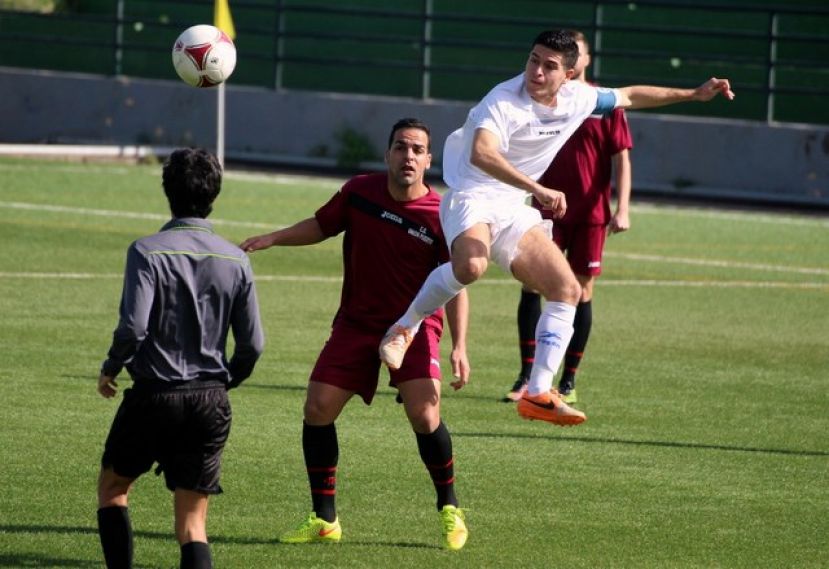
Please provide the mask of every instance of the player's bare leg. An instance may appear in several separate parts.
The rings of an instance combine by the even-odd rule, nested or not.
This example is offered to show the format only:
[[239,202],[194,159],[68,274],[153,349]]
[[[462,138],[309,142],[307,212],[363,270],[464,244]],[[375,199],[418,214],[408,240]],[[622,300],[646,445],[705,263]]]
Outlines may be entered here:
[[97,513],[99,534],[105,560],[106,567],[131,567],[133,556],[133,536],[128,507],[128,496],[135,479],[118,475],[111,467],[101,468],[98,483],[98,509]]
[[573,332],[572,324],[577,304],[581,295],[581,288],[563,254],[538,225],[526,233],[519,242],[518,253],[512,263],[511,269],[515,277],[530,289],[537,290],[546,299],[536,330],[536,354],[526,392],[517,405],[518,414],[525,418],[543,420],[560,425],[576,425],[587,419],[583,413],[566,405],[552,387],[555,374],[561,363]]
[[489,225],[477,224],[460,234],[453,242],[451,248],[451,263],[446,263],[438,267],[431,272],[405,314],[389,328],[381,342],[379,349],[380,359],[392,370],[400,369],[405,354],[424,318],[443,306],[466,286],[479,279],[486,271],[488,264],[491,239]]
[[441,520],[443,547],[452,550],[459,550],[466,544],[468,533],[463,512],[459,507],[454,488],[454,470],[452,444],[450,433],[440,418],[440,382],[436,379],[423,378],[400,382],[398,386],[407,416],[416,436],[420,456],[430,475],[436,492],[436,504]]
[[427,434],[432,432],[440,425],[440,382],[430,378],[424,378],[402,382],[397,385],[407,417],[415,433]]
[[319,426],[331,424],[338,418],[347,403],[353,397],[354,392],[343,389],[333,385],[316,381],[309,381],[304,408],[304,422],[310,425]]
[[336,511],[336,480],[339,452],[335,421],[355,393],[332,385],[316,381],[309,381],[304,408],[302,440],[303,453],[310,489],[312,504],[312,511],[308,517],[296,526],[280,535],[280,542],[294,544],[319,543],[338,543],[343,533]]
[[175,526],[176,536],[181,547],[181,561],[180,566],[184,568],[197,567],[212,567],[212,560],[209,546],[207,542],[206,523],[209,496],[203,493],[177,488],[174,495]]

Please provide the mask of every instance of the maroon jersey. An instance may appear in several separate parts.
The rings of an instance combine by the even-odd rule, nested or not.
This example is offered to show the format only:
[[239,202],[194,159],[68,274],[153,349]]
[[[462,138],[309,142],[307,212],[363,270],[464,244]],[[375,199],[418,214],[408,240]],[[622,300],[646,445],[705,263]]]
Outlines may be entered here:
[[[405,312],[428,275],[435,267],[449,260],[448,251],[438,217],[440,195],[430,188],[428,194],[413,201],[399,202],[392,198],[387,188],[387,174],[357,175],[314,214],[324,234],[329,237],[344,232],[343,249],[344,277],[340,307],[335,317],[360,326],[367,330],[384,331]],[[442,309],[425,319],[425,324],[442,331]]]
[[[623,150],[632,148],[632,141],[624,111],[618,108],[601,118],[594,116],[587,118],[560,150],[538,182],[545,186],[562,192],[566,195],[567,209],[565,216],[555,223],[568,224],[609,224],[611,217],[610,207],[612,166],[611,157]],[[533,198],[533,206],[541,210],[543,218],[552,218],[552,211],[543,209],[538,201]]]

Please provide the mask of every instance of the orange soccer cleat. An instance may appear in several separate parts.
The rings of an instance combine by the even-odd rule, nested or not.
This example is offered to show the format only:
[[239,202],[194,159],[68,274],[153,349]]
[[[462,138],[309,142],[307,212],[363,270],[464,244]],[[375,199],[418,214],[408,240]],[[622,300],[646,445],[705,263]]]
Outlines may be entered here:
[[584,413],[567,405],[555,390],[532,396],[526,391],[517,403],[517,413],[525,419],[546,421],[561,426],[570,426],[580,424],[586,420]]

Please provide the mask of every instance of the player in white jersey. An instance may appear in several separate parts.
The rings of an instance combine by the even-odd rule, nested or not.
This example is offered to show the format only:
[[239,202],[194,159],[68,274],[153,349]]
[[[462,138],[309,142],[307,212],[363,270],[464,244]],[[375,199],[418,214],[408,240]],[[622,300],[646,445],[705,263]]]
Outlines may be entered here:
[[380,346],[380,358],[392,369],[398,369],[422,320],[484,274],[490,258],[530,289],[537,290],[546,300],[536,330],[536,354],[528,386],[516,409],[523,418],[544,420],[559,425],[576,425],[587,419],[583,413],[566,405],[551,386],[573,332],[572,324],[581,289],[563,254],[551,239],[550,223],[542,221],[539,212],[525,203],[529,193],[558,218],[567,211],[564,194],[537,182],[562,145],[588,116],[609,111],[617,107],[631,109],[655,107],[687,101],[709,101],[719,94],[730,100],[734,97],[728,80],[712,78],[694,90],[640,85],[607,90],[572,80],[579,51],[572,34],[565,30],[544,31],[535,38],[523,74],[497,85],[470,111],[464,126],[449,136],[444,147],[443,177],[450,189],[441,202],[441,223],[451,250],[451,262],[439,266],[428,277],[406,313],[389,329]]

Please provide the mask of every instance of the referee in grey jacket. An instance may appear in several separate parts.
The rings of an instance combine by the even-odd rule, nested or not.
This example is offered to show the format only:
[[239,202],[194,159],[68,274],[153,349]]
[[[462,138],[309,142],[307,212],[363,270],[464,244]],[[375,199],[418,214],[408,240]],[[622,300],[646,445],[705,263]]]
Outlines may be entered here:
[[[134,481],[157,462],[174,497],[175,531],[181,550],[181,569],[213,567],[205,529],[209,495],[222,492],[219,484],[221,455],[230,430],[231,410],[226,391],[250,376],[264,344],[252,272],[245,252],[214,233],[206,219],[221,188],[222,169],[215,157],[203,149],[178,149],[171,154],[163,167],[163,186],[173,217],[158,233],[135,241],[128,249],[118,325],[98,382],[98,392],[107,399],[117,395],[115,378],[125,366],[134,383],[126,389],[105,444],[98,487],[98,528],[106,563],[109,568],[132,568],[132,531],[128,511],[128,494]],[[229,362],[225,355],[228,331],[233,330],[235,350]]]

